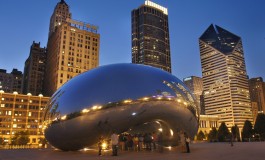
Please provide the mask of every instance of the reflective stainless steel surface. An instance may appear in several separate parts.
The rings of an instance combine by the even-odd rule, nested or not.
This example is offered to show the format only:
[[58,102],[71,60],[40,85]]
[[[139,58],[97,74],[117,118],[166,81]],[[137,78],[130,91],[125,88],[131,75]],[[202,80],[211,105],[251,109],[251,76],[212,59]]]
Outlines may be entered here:
[[52,97],[45,116],[45,136],[52,145],[62,150],[76,150],[96,144],[100,136],[109,136],[113,130],[118,133],[126,132],[130,132],[134,133],[139,132],[143,133],[152,131],[162,132],[165,145],[174,145],[177,140],[177,133],[181,130],[186,131],[191,138],[196,134],[198,127],[199,108],[195,104],[194,98],[184,84],[176,77],[162,70],[148,66],[132,64],[113,64],[99,67],[79,75],[69,81],[56,91]]

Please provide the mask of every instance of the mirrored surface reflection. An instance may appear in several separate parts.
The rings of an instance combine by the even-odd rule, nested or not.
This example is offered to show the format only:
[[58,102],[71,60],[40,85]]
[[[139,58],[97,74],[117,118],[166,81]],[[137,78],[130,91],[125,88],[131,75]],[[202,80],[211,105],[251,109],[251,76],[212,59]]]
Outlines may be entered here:
[[52,97],[48,106],[48,109],[45,115],[45,135],[50,144],[62,150],[76,150],[96,144],[100,136],[108,137],[113,130],[119,134],[125,132],[139,133],[150,132],[161,132],[166,145],[175,145],[177,140],[177,133],[182,130],[188,133],[191,137],[195,135],[198,128],[199,108],[195,105],[195,101],[194,97],[183,83],[176,77],[162,70],[148,66],[132,64],[114,64],[104,66],[91,70],[73,78],[56,91]]

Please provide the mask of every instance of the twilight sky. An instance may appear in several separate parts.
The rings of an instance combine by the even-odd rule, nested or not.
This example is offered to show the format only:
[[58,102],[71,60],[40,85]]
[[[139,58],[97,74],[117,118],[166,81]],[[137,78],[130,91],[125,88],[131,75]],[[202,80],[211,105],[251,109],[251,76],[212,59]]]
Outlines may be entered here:
[[[198,39],[211,23],[215,24],[239,36],[243,39],[243,45],[248,75],[252,78],[260,76],[265,79],[265,0],[154,0],[152,1],[168,8],[169,12],[169,24],[171,51],[172,73],[182,80],[182,78],[193,75],[201,77],[201,70]],[[59,0],[0,0],[0,68],[11,72],[12,68],[17,68],[23,72],[24,67],[24,63],[28,56],[30,47],[33,41],[40,42],[42,47],[46,46],[48,34],[49,22],[50,18],[55,6]],[[100,65],[119,63],[131,63],[131,10],[138,7],[145,2],[142,0],[66,0],[69,6],[72,14],[72,18],[78,20],[94,24],[99,26],[99,32],[101,36],[100,57]]]

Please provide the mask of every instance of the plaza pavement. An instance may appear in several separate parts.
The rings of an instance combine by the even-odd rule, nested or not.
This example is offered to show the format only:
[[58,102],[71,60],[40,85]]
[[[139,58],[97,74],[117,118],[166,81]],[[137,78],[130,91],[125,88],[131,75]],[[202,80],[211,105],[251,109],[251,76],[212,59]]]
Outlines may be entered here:
[[75,152],[63,152],[58,150],[48,149],[27,149],[5,150],[0,150],[0,160],[265,160],[265,142],[253,142],[235,143],[232,148],[229,143],[210,143],[206,142],[204,143],[194,143],[190,145],[191,153],[181,153],[179,148],[165,149],[163,153],[160,153],[156,151],[143,151],[139,152],[129,151],[119,152],[119,155],[116,157],[111,156],[111,152],[103,152],[103,156],[99,157],[96,150],[81,151]]

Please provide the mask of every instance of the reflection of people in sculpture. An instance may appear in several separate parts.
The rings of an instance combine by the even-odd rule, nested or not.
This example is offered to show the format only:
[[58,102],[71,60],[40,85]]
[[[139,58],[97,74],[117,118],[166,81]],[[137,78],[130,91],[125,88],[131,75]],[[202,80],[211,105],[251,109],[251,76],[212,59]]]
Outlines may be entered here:
[[186,144],[186,141],[185,136],[183,131],[181,131],[180,134],[180,138],[181,148],[181,152],[185,152],[186,150],[186,146],[185,148]]
[[157,136],[157,141],[160,154],[161,153],[163,152],[163,136],[161,131]]
[[111,136],[112,150],[112,156],[117,156],[118,148],[118,142],[119,138],[117,134],[114,132],[113,133]]

